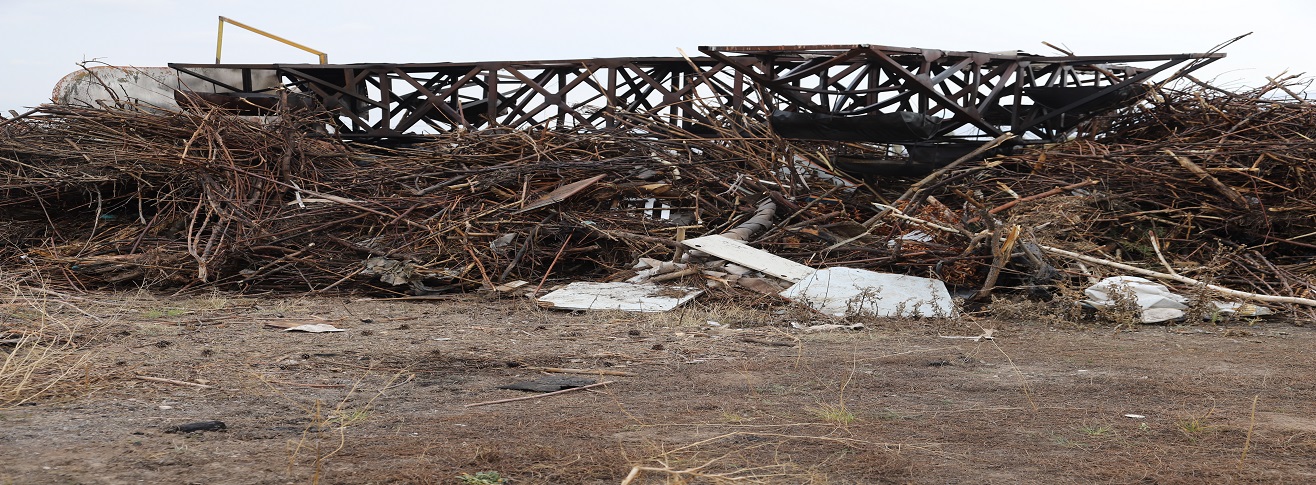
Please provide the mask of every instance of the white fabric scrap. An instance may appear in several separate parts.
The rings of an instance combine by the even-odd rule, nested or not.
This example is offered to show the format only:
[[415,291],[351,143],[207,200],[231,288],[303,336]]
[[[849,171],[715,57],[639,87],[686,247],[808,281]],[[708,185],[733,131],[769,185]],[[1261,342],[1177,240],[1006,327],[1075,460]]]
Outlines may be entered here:
[[[1088,298],[1080,302],[1098,308],[1106,308],[1116,304],[1111,294],[1121,289],[1134,297],[1137,305],[1141,311],[1141,319],[1143,323],[1158,323],[1183,318],[1188,307],[1186,297],[1173,292],[1166,286],[1144,278],[1133,276],[1118,276],[1104,279],[1083,291]],[[1241,316],[1260,316],[1273,314],[1272,310],[1264,306],[1247,303],[1212,301],[1211,303],[1217,313]]]
[[1183,310],[1188,308],[1186,298],[1171,291],[1166,286],[1144,278],[1133,276],[1117,276],[1104,279],[1086,289],[1084,292],[1088,299],[1081,302],[1097,308],[1106,308],[1116,305],[1113,295],[1118,292],[1125,293],[1133,297],[1137,306],[1141,311],[1141,319],[1143,323],[1158,323],[1184,317]]

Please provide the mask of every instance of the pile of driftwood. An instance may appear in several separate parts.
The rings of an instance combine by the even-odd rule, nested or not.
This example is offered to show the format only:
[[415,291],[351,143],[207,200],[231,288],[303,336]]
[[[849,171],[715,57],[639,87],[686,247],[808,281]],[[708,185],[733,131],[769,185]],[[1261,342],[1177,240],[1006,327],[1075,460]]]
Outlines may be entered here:
[[[1037,238],[1107,259],[1137,262],[1145,268],[1260,293],[1301,298],[1309,305],[1316,296],[1316,149],[1316,108],[1279,79],[1259,89],[1232,93],[1200,83],[1190,90],[1165,90],[1140,108],[1112,120],[1097,139],[1082,139],[1009,158],[990,175],[998,179],[1013,178],[1012,191],[1027,194],[1051,187],[1093,183],[1090,187],[1043,202],[1013,216],[1031,223]],[[1046,222],[1049,215],[1051,230],[1038,228]]]
[[[1005,286],[1041,289],[1088,276],[1129,273],[1121,264],[1189,284],[1214,284],[1301,304],[1316,292],[1316,178],[1311,161],[1316,152],[1316,110],[1303,99],[1279,97],[1287,88],[1279,82],[1260,90],[1233,93],[1206,86],[1181,91],[1160,90],[1141,106],[1104,121],[1099,135],[980,161],[964,160],[922,179],[862,179],[833,168],[828,144],[781,140],[760,125],[724,115],[715,136],[697,136],[665,120],[627,116],[619,129],[601,132],[493,129],[430,135],[410,145],[345,143],[314,128],[326,123],[317,113],[287,112],[263,119],[241,118],[218,111],[170,113],[124,108],[100,109],[45,105],[26,116],[0,121],[2,265],[30,268],[44,283],[86,288],[125,286],[172,288],[208,285],[247,291],[316,292],[335,290],[412,294],[461,291],[554,279],[621,280],[634,275],[638,260],[680,259],[682,238],[730,232],[754,246],[813,267],[844,266],[935,277],[984,297]],[[880,150],[852,143],[845,151]]]
[[[234,288],[301,292],[365,286],[396,292],[433,292],[472,288],[549,275],[600,279],[628,271],[639,256],[669,257],[677,247],[675,236],[682,226],[697,234],[733,228],[751,217],[765,198],[783,201],[784,210],[805,214],[796,203],[810,191],[791,170],[779,170],[793,148],[770,137],[707,138],[695,136],[658,120],[631,119],[627,128],[601,133],[499,130],[443,134],[403,147],[343,143],[304,127],[316,124],[313,113],[286,113],[272,120],[255,120],[210,112],[197,114],[46,106],[1,128],[7,264],[34,264],[48,280],[85,288],[111,285],[184,286],[204,283]],[[783,256],[804,257],[814,247],[780,230],[773,238],[793,248]],[[859,248],[836,253],[868,255],[871,250]]]

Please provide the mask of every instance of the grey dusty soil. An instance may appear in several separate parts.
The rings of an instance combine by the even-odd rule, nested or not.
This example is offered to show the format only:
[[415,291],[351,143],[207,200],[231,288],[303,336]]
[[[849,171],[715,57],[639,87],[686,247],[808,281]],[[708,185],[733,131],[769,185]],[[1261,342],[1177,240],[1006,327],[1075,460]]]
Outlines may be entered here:
[[[84,314],[63,307],[44,317],[23,310],[6,313],[5,325],[29,325],[40,317],[74,330],[79,345],[64,363],[77,372],[32,402],[0,411],[0,483],[166,483],[247,484],[320,483],[466,483],[457,476],[492,470],[512,484],[556,483],[655,483],[711,483],[738,478],[750,483],[1316,483],[1316,332],[1298,322],[1268,321],[1122,329],[1090,324],[1052,325],[966,316],[952,320],[867,320],[865,330],[806,333],[790,327],[794,313],[697,302],[671,314],[576,314],[536,309],[524,300],[471,298],[420,302],[378,302],[340,298],[260,299],[214,295],[190,300],[107,294],[75,303]],[[607,370],[609,375],[572,375],[613,384],[535,399],[471,407],[466,404],[537,394],[497,387],[549,375],[533,367]],[[314,334],[281,331],[301,323],[330,323],[346,332]],[[174,425],[222,420],[224,431],[168,432]],[[995,340],[956,339],[978,335],[991,328]],[[138,378],[173,379],[205,387]]]

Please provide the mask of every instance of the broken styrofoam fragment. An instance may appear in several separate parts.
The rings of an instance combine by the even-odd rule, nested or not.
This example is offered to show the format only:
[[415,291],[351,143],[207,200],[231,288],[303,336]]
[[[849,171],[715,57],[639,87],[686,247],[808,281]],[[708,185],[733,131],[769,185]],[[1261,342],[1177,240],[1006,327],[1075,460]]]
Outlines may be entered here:
[[344,332],[345,330],[336,327],[330,324],[306,324],[284,329],[285,332],[296,332],[319,333]]
[[636,270],[640,270],[658,267],[664,263],[663,261],[657,259],[645,257],[639,257],[637,263],[631,268]]
[[940,280],[896,274],[881,273],[859,269],[839,267],[818,270],[780,293],[783,297],[803,303],[823,313],[836,316],[869,315],[883,317],[950,317],[956,314],[951,296],[944,283]]
[[493,287],[493,290],[499,292],[504,293],[513,291],[519,288],[521,288],[529,284],[529,282],[522,280],[517,280]]
[[976,336],[939,336],[940,338],[947,339],[965,339],[977,342],[984,340],[994,340],[994,329],[984,329],[982,333]]
[[1185,310],[1170,308],[1148,308],[1140,310],[1140,318],[1143,323],[1158,323],[1167,322],[1184,318],[1186,314]]
[[701,294],[703,290],[687,287],[677,287],[619,282],[598,283],[594,282],[574,282],[537,299],[539,305],[548,308],[571,310],[614,310],[638,312],[656,312],[669,311]]
[[811,274],[816,270],[807,266],[747,245],[739,241],[716,235],[712,235],[681,241],[684,245],[728,261],[762,272],[771,276],[794,282],[798,282]]
[[865,329],[864,323],[855,323],[853,324],[823,324],[808,326],[799,326],[795,328],[801,329],[807,333],[812,333],[828,331],[843,330],[856,331]]
[[1212,303],[1216,311],[1223,314],[1229,314],[1237,316],[1263,316],[1273,314],[1273,311],[1268,307],[1247,303],[1214,301]]

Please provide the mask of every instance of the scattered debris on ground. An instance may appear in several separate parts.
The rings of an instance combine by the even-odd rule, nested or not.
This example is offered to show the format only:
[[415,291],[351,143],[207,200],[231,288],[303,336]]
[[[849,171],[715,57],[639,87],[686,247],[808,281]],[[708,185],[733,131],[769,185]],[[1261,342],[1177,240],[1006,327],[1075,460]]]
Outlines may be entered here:
[[[1081,125],[1077,136],[1060,143],[1013,145],[1008,133],[917,175],[875,177],[844,168],[854,160],[882,160],[891,147],[868,142],[785,140],[763,121],[707,109],[696,123],[622,113],[611,129],[460,130],[382,144],[340,139],[324,131],[324,114],[285,108],[261,119],[202,109],[168,113],[124,104],[91,108],[49,104],[0,121],[0,255],[1,315],[0,442],[35,457],[0,467],[0,477],[21,482],[287,482],[652,483],[656,480],[822,483],[1055,480],[1266,483],[1311,481],[1316,442],[1308,323],[1316,314],[1316,109],[1282,77],[1259,89],[1227,91],[1185,76],[1177,86],[1150,85],[1138,103]],[[1087,311],[1098,326],[1055,323]],[[1256,319],[1273,312],[1289,318],[1283,324]]]
[[[310,128],[324,122],[316,112],[285,109],[261,120],[213,111],[160,112],[127,106],[94,108],[47,105],[0,125],[5,247],[0,262],[33,282],[77,290],[132,287],[175,291],[202,288],[283,293],[364,292],[386,297],[429,296],[485,290],[539,297],[569,281],[605,285],[666,284],[729,292],[793,299],[791,287],[821,270],[874,272],[933,279],[971,302],[985,302],[1004,291],[1052,299],[1058,286],[1082,287],[1106,277],[1131,274],[1175,285],[1184,294],[1267,304],[1308,313],[1316,303],[1316,218],[1316,183],[1310,162],[1316,154],[1316,108],[1303,99],[1288,96],[1287,77],[1255,91],[1230,92],[1202,83],[1154,90],[1144,102],[1088,124],[1084,136],[1059,144],[1035,145],[979,163],[952,163],[919,180],[866,178],[833,168],[832,154],[885,150],[867,143],[783,140],[761,123],[723,114],[697,134],[661,119],[620,113],[621,128],[597,131],[487,129],[436,134],[410,144],[347,143]],[[814,308],[833,315],[863,308],[849,298]],[[955,313],[941,292],[934,312]],[[541,302],[564,308],[591,308],[591,304]],[[981,153],[1009,139],[1009,133],[977,149]]]

